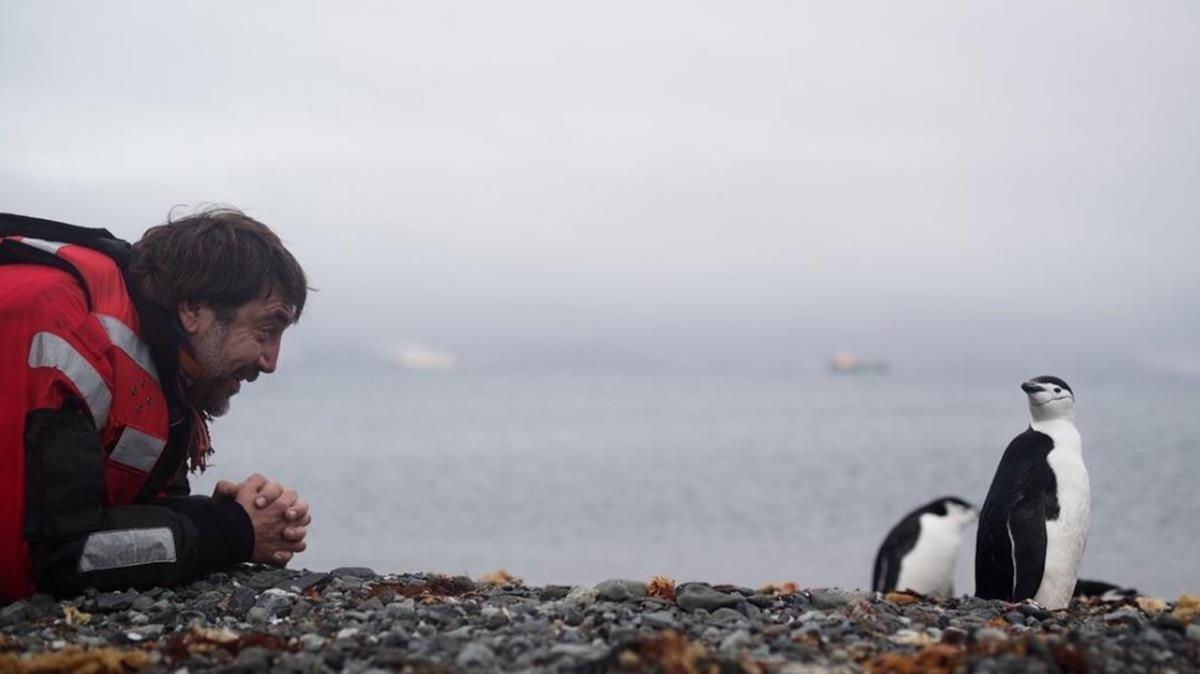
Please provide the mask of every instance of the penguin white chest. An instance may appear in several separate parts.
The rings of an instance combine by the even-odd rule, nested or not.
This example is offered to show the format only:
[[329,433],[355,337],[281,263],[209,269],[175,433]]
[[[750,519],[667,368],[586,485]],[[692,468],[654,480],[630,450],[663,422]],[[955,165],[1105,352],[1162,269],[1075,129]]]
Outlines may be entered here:
[[905,589],[924,594],[948,596],[953,593],[954,568],[962,535],[958,525],[948,522],[946,518],[927,513],[920,517],[920,533],[915,546],[902,559],[896,585],[897,589]]
[[1090,521],[1090,483],[1082,455],[1082,443],[1078,432],[1072,423],[1044,429],[1054,441],[1054,449],[1048,454],[1046,459],[1055,476],[1057,501],[1059,508],[1058,517],[1046,522],[1047,543],[1042,580],[1034,598],[1042,605],[1052,609],[1065,607],[1069,604],[1078,575],[1078,570],[1086,545]]

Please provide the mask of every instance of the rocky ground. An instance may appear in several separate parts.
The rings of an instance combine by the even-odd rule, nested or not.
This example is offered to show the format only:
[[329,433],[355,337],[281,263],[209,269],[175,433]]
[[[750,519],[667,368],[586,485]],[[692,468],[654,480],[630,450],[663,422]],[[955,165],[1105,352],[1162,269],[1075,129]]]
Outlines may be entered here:
[[482,580],[428,575],[377,575],[367,569],[340,569],[327,573],[247,567],[177,588],[92,594],[60,602],[43,595],[0,608],[0,672],[146,672],[205,671],[358,672],[539,671],[562,672],[903,672],[1190,672],[1200,670],[1200,598],[1184,596],[1172,603],[1147,598],[1078,602],[1063,612],[967,597],[935,602],[907,595],[786,587],[755,589],[654,579],[649,583],[613,579],[591,587],[528,587],[502,573]]

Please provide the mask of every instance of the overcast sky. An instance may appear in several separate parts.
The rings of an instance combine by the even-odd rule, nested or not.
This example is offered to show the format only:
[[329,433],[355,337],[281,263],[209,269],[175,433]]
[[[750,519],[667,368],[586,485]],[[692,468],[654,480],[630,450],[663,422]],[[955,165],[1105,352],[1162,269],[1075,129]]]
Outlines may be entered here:
[[290,244],[320,290],[291,342],[298,360],[334,343],[422,340],[456,349],[465,360],[541,348],[630,355],[761,354],[804,360],[842,347],[909,362],[1003,360],[1024,365],[1130,362],[1199,371],[1200,245],[1200,3],[570,2],[1,2],[0,6],[0,209],[98,226],[133,239],[177,204],[228,203],[270,224]]

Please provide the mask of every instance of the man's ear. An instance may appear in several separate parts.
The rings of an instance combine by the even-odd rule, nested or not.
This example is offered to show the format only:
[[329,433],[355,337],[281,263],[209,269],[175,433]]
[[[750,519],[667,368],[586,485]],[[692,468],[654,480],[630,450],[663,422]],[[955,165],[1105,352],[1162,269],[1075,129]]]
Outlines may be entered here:
[[179,320],[185,332],[189,335],[194,335],[207,328],[214,318],[214,314],[211,308],[206,303],[192,302],[180,302],[178,309]]

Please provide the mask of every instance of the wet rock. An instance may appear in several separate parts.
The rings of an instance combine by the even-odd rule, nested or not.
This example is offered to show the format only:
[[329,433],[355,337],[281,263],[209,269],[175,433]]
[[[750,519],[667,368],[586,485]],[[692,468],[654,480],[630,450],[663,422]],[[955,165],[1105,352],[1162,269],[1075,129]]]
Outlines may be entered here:
[[231,674],[256,674],[260,672],[268,672],[270,668],[270,658],[267,650],[260,647],[249,647],[240,652],[230,667],[225,670]]
[[571,590],[571,586],[552,585],[546,587],[538,593],[538,599],[543,602],[556,601],[560,600],[566,597]]
[[134,591],[128,591],[126,592],[116,592],[99,594],[96,599],[96,607],[99,612],[113,612],[125,610],[131,608],[133,603],[140,595]]
[[687,583],[676,588],[676,601],[679,606],[688,611],[694,611],[700,609],[711,611],[721,608],[731,607],[739,603],[740,599],[734,596],[716,591],[706,584],[696,583]]
[[355,579],[371,579],[376,577],[376,573],[372,569],[365,567],[338,567],[329,572],[329,575],[335,578],[342,579],[352,578]]
[[302,575],[285,579],[277,583],[274,588],[298,594],[302,593],[310,588],[318,590],[326,584],[332,578],[331,574],[325,573],[307,573]]
[[578,586],[571,589],[566,596],[563,601],[568,604],[583,607],[587,607],[592,605],[597,601],[598,593],[595,589],[584,586]]
[[727,656],[734,656],[742,650],[750,645],[752,639],[750,633],[746,630],[738,630],[723,638],[719,646],[719,651]]
[[731,608],[720,608],[711,614],[711,621],[731,625],[749,625],[750,622],[748,618],[740,612]]
[[600,582],[595,587],[598,597],[609,601],[622,602],[641,598],[646,595],[647,586],[644,582],[632,580],[611,579]]
[[815,608],[823,610],[837,609],[851,604],[868,600],[870,595],[866,592],[848,591],[836,589],[815,589],[810,592],[810,600]]
[[676,630],[680,629],[680,623],[670,611],[656,611],[645,614],[642,619],[644,625],[656,629],[671,629]]
[[463,648],[455,659],[455,664],[460,667],[468,669],[486,669],[491,668],[495,660],[495,654],[493,650],[487,646],[477,642],[473,642],[468,644]]

